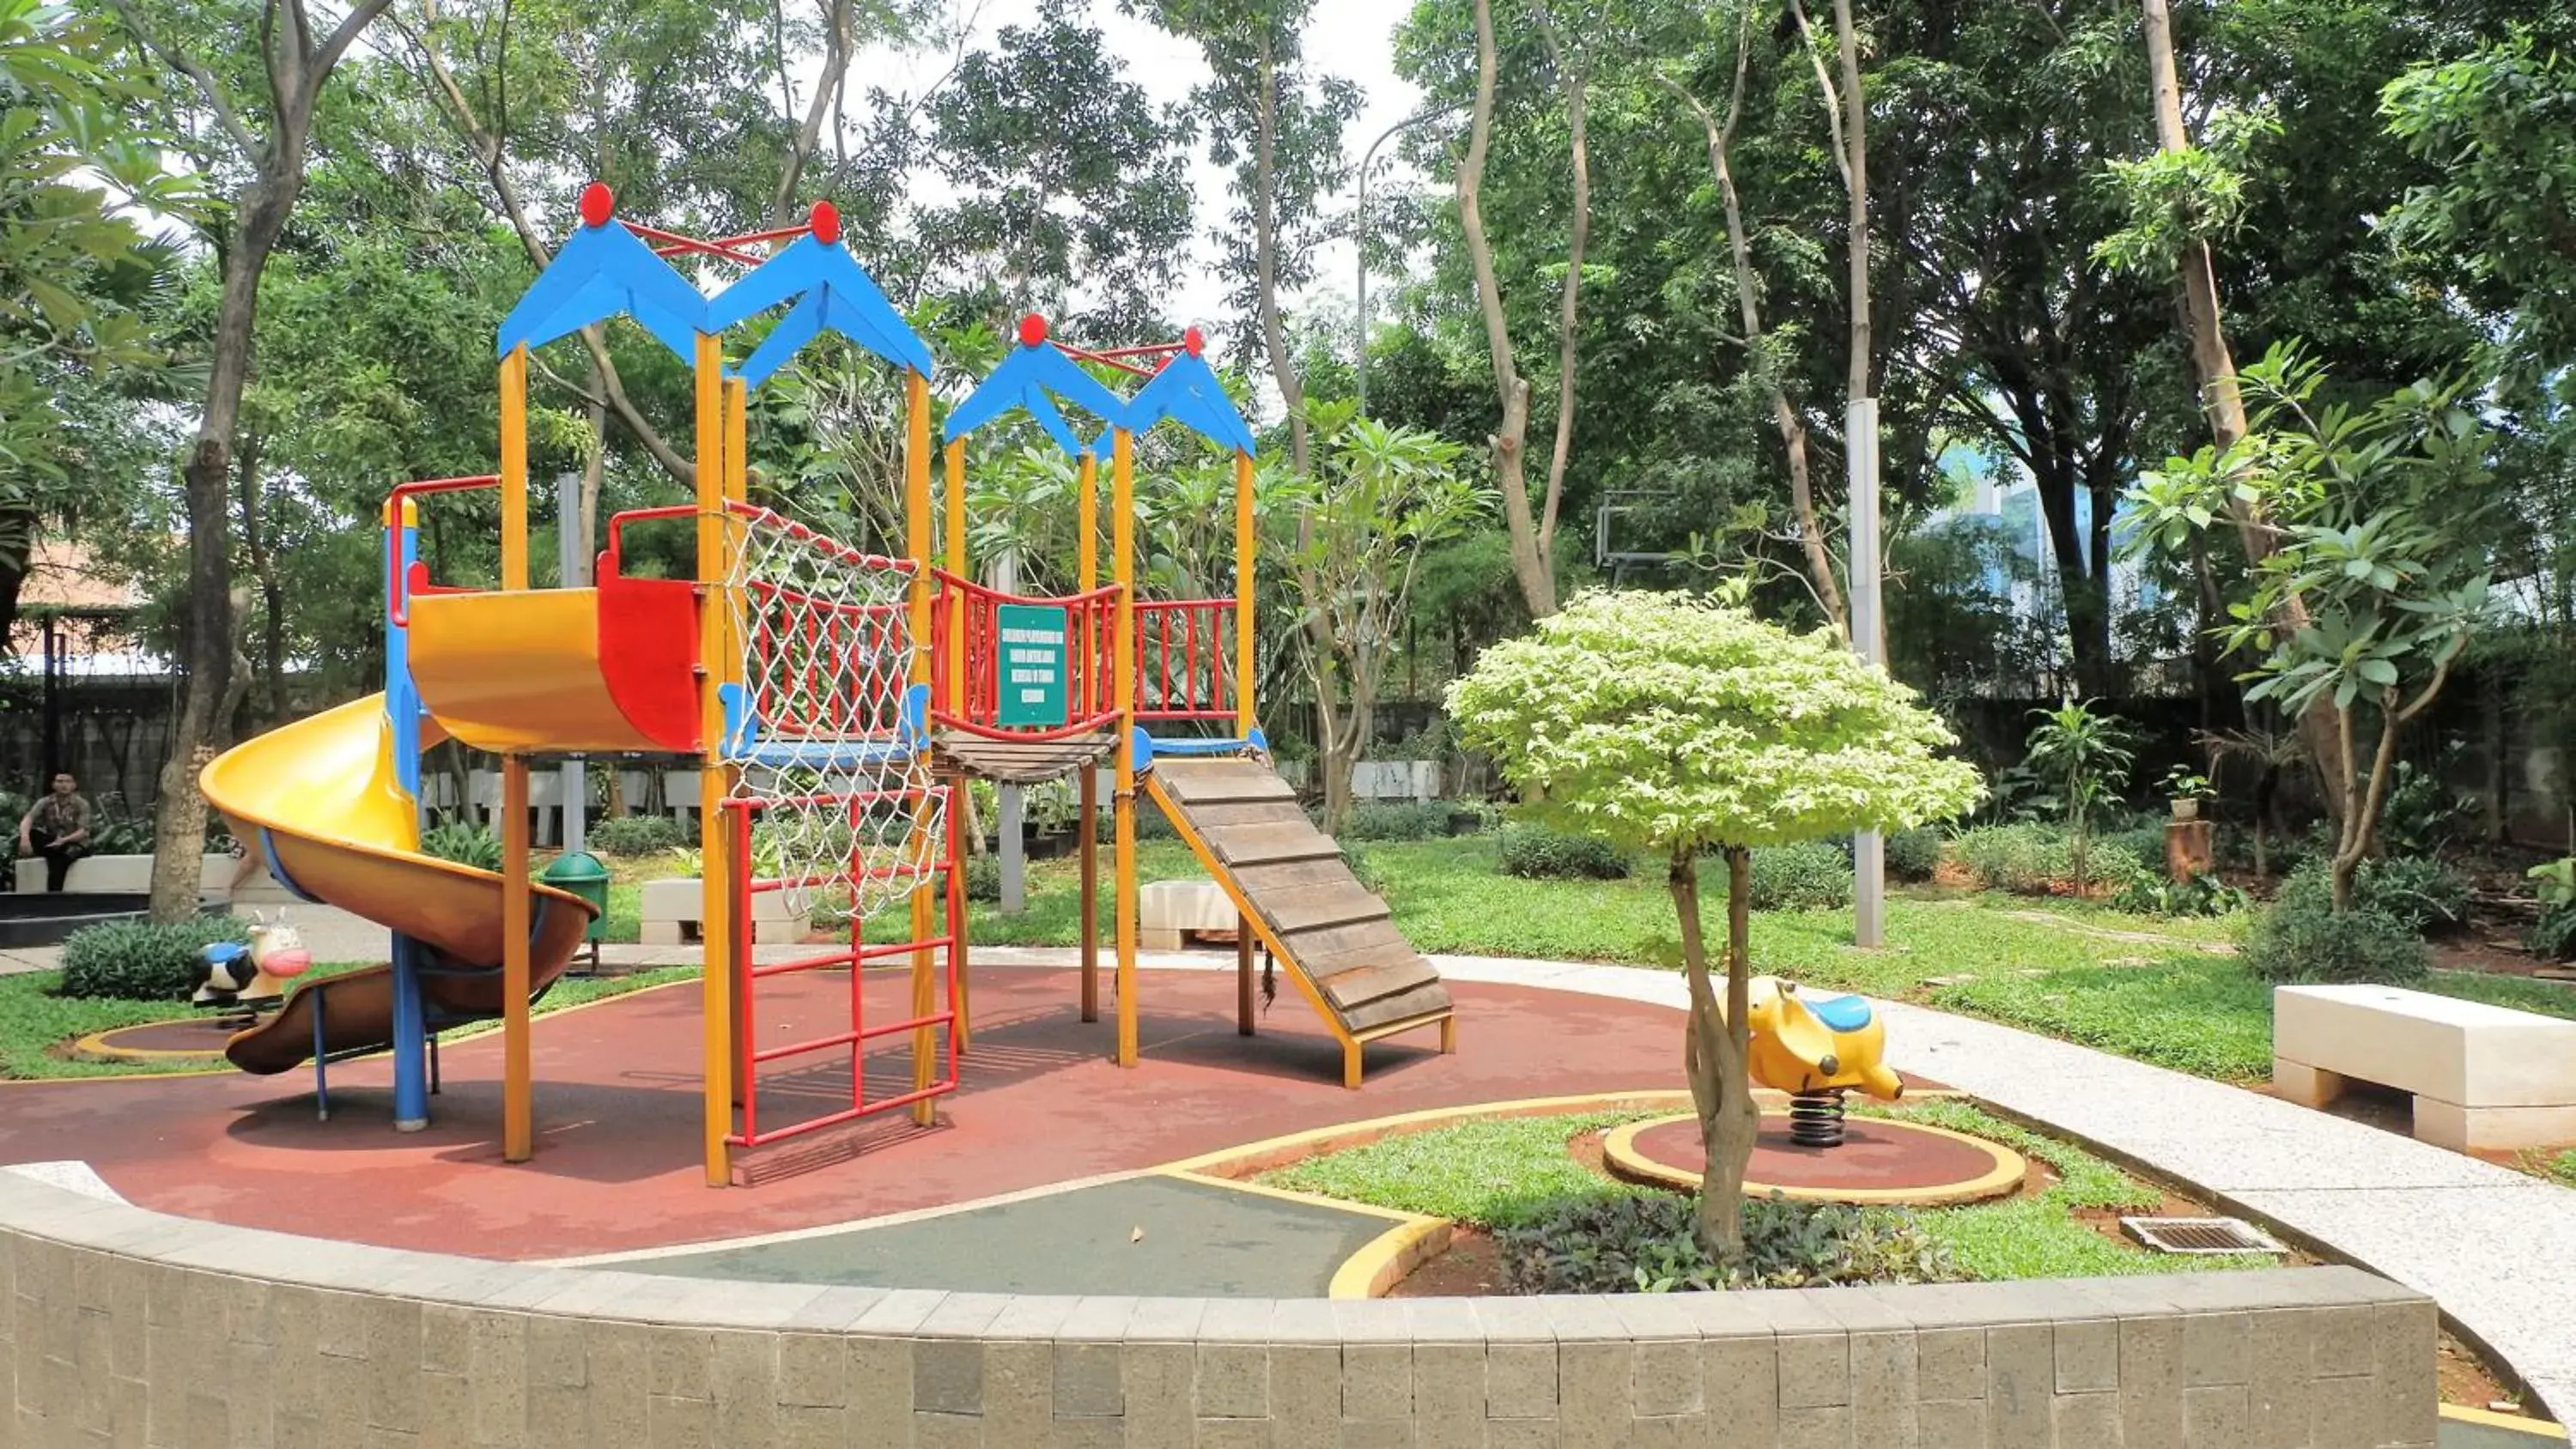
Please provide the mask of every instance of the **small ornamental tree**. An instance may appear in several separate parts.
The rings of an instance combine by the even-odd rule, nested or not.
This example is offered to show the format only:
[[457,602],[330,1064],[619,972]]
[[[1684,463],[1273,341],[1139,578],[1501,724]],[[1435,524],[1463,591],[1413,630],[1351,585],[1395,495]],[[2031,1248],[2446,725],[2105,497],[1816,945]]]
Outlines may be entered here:
[[[1741,1246],[1740,1198],[1759,1123],[1747,1077],[1749,855],[1754,848],[1877,830],[1895,832],[1965,812],[1983,793],[1974,767],[1936,753],[1954,738],[1908,691],[1824,632],[1799,636],[1732,607],[1678,595],[1594,591],[1540,622],[1535,634],[1491,648],[1448,692],[1448,710],[1464,741],[1488,752],[1535,810],[1563,825],[1666,856],[1691,1000],[1684,1055],[1707,1160],[1697,1235],[1714,1257],[1730,1258]],[[1727,996],[1722,1012],[1710,978],[1699,909],[1697,859],[1713,849],[1727,861]]]

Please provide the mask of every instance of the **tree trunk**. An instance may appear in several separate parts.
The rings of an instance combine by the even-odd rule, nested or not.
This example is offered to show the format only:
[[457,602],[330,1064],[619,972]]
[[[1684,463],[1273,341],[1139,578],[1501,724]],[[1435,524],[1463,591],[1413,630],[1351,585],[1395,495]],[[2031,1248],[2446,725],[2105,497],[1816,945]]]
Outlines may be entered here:
[[1478,68],[1468,151],[1457,176],[1456,196],[1463,236],[1471,261],[1501,412],[1500,428],[1489,440],[1512,556],[1514,574],[1527,608],[1535,619],[1554,613],[1557,607],[1552,561],[1542,550],[1538,524],[1530,506],[1525,473],[1525,450],[1530,388],[1516,369],[1492,252],[1481,213],[1481,184],[1490,142],[1498,60],[1490,0],[1473,0]]
[[191,540],[188,575],[189,603],[183,633],[184,688],[160,779],[150,909],[153,920],[178,921],[197,913],[207,809],[197,777],[223,743],[235,656],[230,527],[233,475],[231,444],[250,367],[260,274],[302,183],[300,131],[282,176],[251,182],[238,200],[238,225],[226,256],[210,362],[209,388],[194,447],[183,473]]
[[1729,868],[1726,1007],[1720,1009],[1712,984],[1701,924],[1695,854],[1686,850],[1673,853],[1667,880],[1677,909],[1690,1004],[1685,1040],[1685,1065],[1705,1148],[1706,1168],[1697,1208],[1697,1235],[1703,1248],[1720,1263],[1735,1257],[1742,1245],[1742,1190],[1760,1123],[1748,1080],[1749,850],[1731,846],[1726,853]]
[[[1559,384],[1553,443],[1544,498],[1536,532],[1535,555],[1549,567],[1549,600],[1553,604],[1553,547],[1576,420],[1581,281],[1591,222],[1590,177],[1588,155],[1586,78],[1580,66],[1567,67],[1567,105],[1571,182],[1571,214],[1567,267],[1561,288],[1559,326]],[[1550,25],[1551,50],[1556,49]]]
[[[2187,244],[2178,260],[2179,281],[2194,370],[2215,443],[2222,452],[2246,436],[2248,422],[2224,330],[2212,250],[2204,240]],[[2168,0],[2142,0],[2142,28],[2148,54],[2159,147],[2165,153],[2186,152],[2193,146],[2182,114]],[[2333,786],[2351,777],[2347,732],[2339,729],[2334,710],[2322,698],[2302,713],[2297,724],[2323,788],[2330,816],[2340,827],[2348,793]],[[2231,496],[2229,506],[2250,566],[2275,552],[2272,529],[2259,506]],[[2273,627],[2286,636],[2309,626],[2308,613],[2295,594],[2286,594],[2273,614]]]
[[1276,209],[1277,172],[1275,159],[1277,119],[1276,68],[1270,36],[1263,34],[1259,49],[1254,194],[1256,301],[1267,359],[1282,400],[1289,429],[1292,471],[1303,478],[1310,470],[1310,443],[1303,408],[1302,382],[1289,349],[1278,297],[1278,251]]

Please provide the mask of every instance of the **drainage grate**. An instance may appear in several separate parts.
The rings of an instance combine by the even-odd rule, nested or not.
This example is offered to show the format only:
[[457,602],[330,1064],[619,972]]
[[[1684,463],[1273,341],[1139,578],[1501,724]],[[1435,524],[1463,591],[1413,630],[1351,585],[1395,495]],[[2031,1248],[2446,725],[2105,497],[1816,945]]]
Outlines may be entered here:
[[2285,1254],[2284,1246],[2244,1221],[2232,1218],[2124,1217],[2119,1220],[2125,1233],[2153,1251],[2174,1254],[2231,1254],[2244,1253]]

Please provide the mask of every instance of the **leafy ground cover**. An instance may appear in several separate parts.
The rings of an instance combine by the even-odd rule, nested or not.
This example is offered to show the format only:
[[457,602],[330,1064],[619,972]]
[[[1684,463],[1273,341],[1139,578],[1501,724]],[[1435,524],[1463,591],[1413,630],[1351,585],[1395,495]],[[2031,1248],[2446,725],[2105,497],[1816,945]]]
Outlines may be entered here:
[[[1533,1222],[1578,1201],[1655,1191],[1614,1181],[1577,1162],[1567,1147],[1572,1139],[1646,1114],[1596,1113],[1467,1122],[1398,1136],[1297,1162],[1260,1176],[1263,1185],[1435,1216],[1494,1231]],[[2078,1212],[2156,1208],[2164,1195],[2080,1149],[1996,1118],[1965,1102],[1946,1099],[1884,1112],[1996,1140],[2049,1167],[2056,1180],[2038,1193],[1993,1203],[1918,1212],[1917,1223],[1970,1277],[1996,1280],[2270,1266],[2269,1256],[2181,1259],[2146,1253],[2096,1230]]]

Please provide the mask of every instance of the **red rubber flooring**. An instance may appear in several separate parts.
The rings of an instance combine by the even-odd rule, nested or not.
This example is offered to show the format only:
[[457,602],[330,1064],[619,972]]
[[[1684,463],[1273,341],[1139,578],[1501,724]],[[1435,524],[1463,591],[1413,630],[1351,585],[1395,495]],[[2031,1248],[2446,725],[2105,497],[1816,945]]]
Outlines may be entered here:
[[[766,1160],[758,1187],[715,1191],[701,1182],[698,993],[694,985],[660,989],[537,1021],[533,1034],[540,1150],[530,1165],[500,1163],[499,1035],[448,1047],[430,1129],[400,1136],[390,1129],[390,1062],[380,1058],[333,1067],[333,1120],[316,1122],[310,1074],[0,1085],[0,1162],[84,1159],[132,1202],[162,1211],[296,1233],[499,1258],[554,1257],[701,1241],[852,1220],[1154,1165],[1280,1134],[1393,1113],[1514,1098],[1680,1087],[1680,1013],[1656,1006],[1516,987],[1456,983],[1461,1052],[1440,1057],[1433,1031],[1370,1046],[1363,1090],[1339,1087],[1339,1048],[1286,985],[1253,1040],[1235,1034],[1231,972],[1149,972],[1142,978],[1142,1065],[1124,1072],[1107,1063],[1115,1022],[1079,1023],[1073,971],[996,968],[977,973],[976,1036],[960,1092],[940,1100],[941,1126],[915,1130],[900,1110],[848,1130],[834,1150]],[[846,1027],[847,976],[814,974],[765,981],[757,1025],[764,1046]],[[847,1104],[847,1055],[772,1065],[761,1099],[764,1124]],[[871,1098],[909,1087],[906,1047],[885,1038],[868,1055]],[[897,1020],[905,983],[872,973],[866,1001],[872,1020]]]
[[[1938,1188],[1981,1178],[1995,1168],[1995,1157],[1976,1145],[1945,1136],[1912,1131],[1883,1119],[1852,1117],[1846,1120],[1846,1142],[1834,1148],[1806,1147],[1792,1142],[1786,1114],[1764,1113],[1747,1179],[1783,1187],[1826,1189],[1915,1190]],[[1636,1151],[1646,1159],[1693,1173],[1703,1171],[1707,1156],[1695,1121],[1675,1121],[1650,1127],[1636,1137]]]

